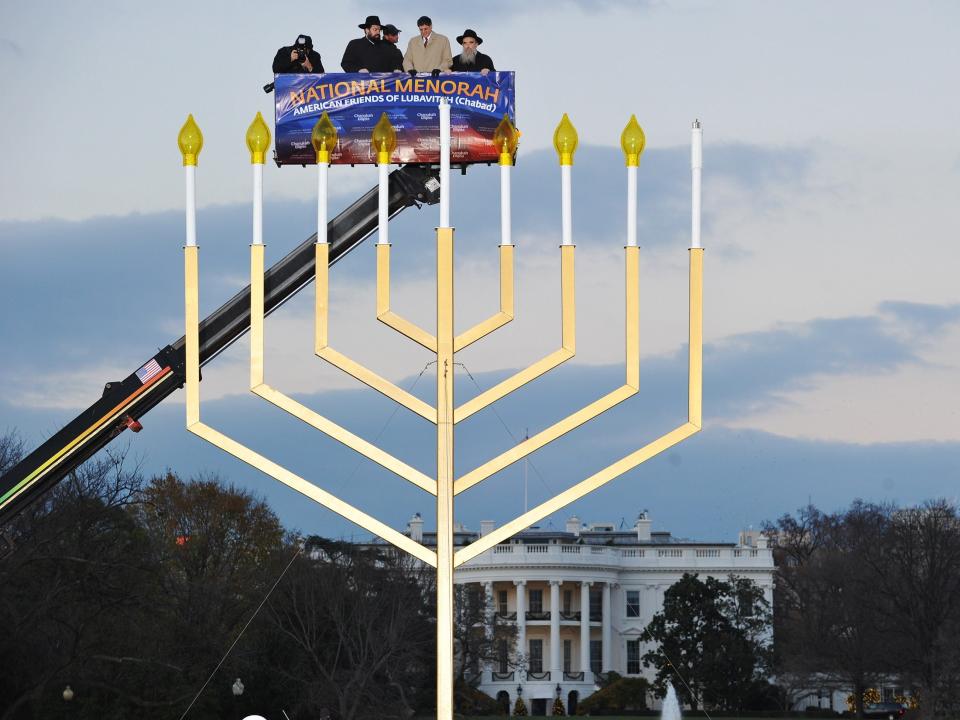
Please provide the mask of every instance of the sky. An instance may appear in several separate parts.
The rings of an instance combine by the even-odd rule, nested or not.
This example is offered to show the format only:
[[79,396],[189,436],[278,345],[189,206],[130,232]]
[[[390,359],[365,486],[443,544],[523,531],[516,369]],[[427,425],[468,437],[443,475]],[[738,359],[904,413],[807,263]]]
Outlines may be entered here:
[[[521,144],[514,176],[517,319],[460,356],[456,396],[467,398],[555,349],[559,341],[559,167],[550,143],[554,125],[566,111],[581,134],[573,174],[577,283],[577,357],[457,429],[458,475],[621,384],[623,375],[623,267],[625,176],[618,134],[634,112],[648,137],[639,172],[641,268],[641,390],[636,397],[522,464],[459,496],[456,519],[475,529],[482,518],[502,523],[681,423],[686,409],[686,272],[690,206],[689,127],[697,117],[704,125],[705,371],[703,432],[540,523],[560,528],[574,512],[582,521],[626,523],[648,509],[656,529],[699,540],[734,541],[737,532],[811,503],[830,511],[858,499],[909,504],[937,497],[956,498],[960,484],[960,292],[955,277],[960,261],[960,94],[949,90],[960,53],[954,38],[960,7],[951,2],[502,2],[480,4],[340,3],[328,6],[195,3],[6,4],[0,11],[0,132],[7,157],[0,171],[0,330],[5,358],[0,378],[0,432],[17,432],[32,449],[100,396],[103,384],[126,376],[182,332],[183,173],[175,135],[189,112],[206,134],[198,172],[201,311],[210,311],[248,283],[250,169],[243,133],[257,111],[272,118],[272,96],[262,93],[276,49],[306,32],[331,72],[368,13],[400,27],[403,46],[422,12],[451,40],[471,26],[499,68],[515,70]],[[246,390],[247,344],[241,341],[203,370],[204,420],[399,529],[418,511],[432,527],[431,497],[267,406]],[[431,428],[312,355],[312,291],[308,289],[267,321],[267,381],[429,474],[435,470]],[[183,394],[176,394],[143,418],[144,431],[117,441],[147,473],[216,474],[267,498],[289,528],[330,536],[364,535],[356,527],[220,452],[184,430]],[[426,353],[375,321],[372,238],[331,271],[331,345],[429,401],[435,376]],[[499,187],[496,168],[478,167],[452,179],[451,219],[457,230],[457,327],[464,328],[496,310]],[[435,207],[406,210],[392,223],[394,306],[402,315],[432,329]],[[311,168],[266,166],[265,231],[268,261],[280,258],[315,230],[315,175]],[[331,170],[331,211],[345,207],[377,181],[372,167]]]

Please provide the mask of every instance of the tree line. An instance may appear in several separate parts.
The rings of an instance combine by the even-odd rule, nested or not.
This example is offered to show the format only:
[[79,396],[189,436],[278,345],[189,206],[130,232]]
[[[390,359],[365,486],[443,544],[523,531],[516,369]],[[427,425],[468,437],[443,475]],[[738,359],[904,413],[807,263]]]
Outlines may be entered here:
[[[240,718],[254,713],[353,720],[432,714],[435,697],[435,601],[433,571],[384,546],[360,546],[318,537],[298,537],[286,531],[266,503],[212,475],[183,480],[171,471],[147,479],[125,454],[105,453],[80,467],[18,518],[6,534],[11,548],[0,562],[0,666],[0,720],[152,718],[178,720],[188,708],[190,720]],[[495,702],[470,687],[476,668],[512,637],[502,622],[490,631],[483,628],[484,600],[458,591],[458,709],[477,714],[495,713]],[[0,473],[13,465],[22,449],[14,437],[0,438]]]
[[857,501],[845,510],[826,514],[811,505],[764,526],[772,544],[778,571],[774,596],[775,668],[785,689],[838,686],[852,688],[856,713],[861,714],[865,692],[883,682],[900,684],[918,700],[921,717],[956,717],[960,711],[960,520],[955,503],[937,500],[906,508]]
[[[433,571],[382,545],[359,545],[288,533],[265,502],[213,476],[182,479],[171,471],[147,479],[126,454],[101,454],[75,471],[7,528],[11,550],[0,561],[0,662],[0,720],[44,718],[181,718],[241,718],[250,713],[355,720],[432,715],[435,703],[435,600]],[[894,681],[919,698],[922,717],[956,716],[960,689],[960,519],[954,504],[936,500],[911,509],[858,502],[830,515],[810,506],[765,524],[777,566],[773,609],[754,584],[741,578],[703,578],[687,574],[665,592],[664,606],[640,636],[650,650],[640,659],[654,679],[605,677],[602,690],[581,704],[581,711],[642,710],[649,692],[662,696],[669,681],[687,706],[709,710],[787,709],[803,688],[852,687],[858,716],[867,690]],[[498,619],[477,586],[456,587],[456,705],[466,715],[497,714],[498,706],[474,687],[481,668],[515,646],[515,627]],[[0,437],[0,474],[17,461],[23,449],[14,436]]]

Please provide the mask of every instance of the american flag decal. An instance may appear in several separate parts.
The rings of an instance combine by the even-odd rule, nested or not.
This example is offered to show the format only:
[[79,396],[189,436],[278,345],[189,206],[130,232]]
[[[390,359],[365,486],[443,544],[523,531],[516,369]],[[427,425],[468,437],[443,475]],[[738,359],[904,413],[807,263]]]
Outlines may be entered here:
[[155,359],[152,359],[135,372],[143,385],[162,371],[162,368]]

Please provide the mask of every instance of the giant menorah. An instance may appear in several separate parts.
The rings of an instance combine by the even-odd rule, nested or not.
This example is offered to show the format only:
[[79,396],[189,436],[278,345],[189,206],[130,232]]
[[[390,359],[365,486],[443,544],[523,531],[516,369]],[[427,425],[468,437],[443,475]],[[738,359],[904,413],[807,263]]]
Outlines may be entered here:
[[702,360],[702,250],[700,243],[700,199],[701,139],[699,123],[694,123],[692,159],[693,183],[692,242],[689,251],[689,336],[687,421],[457,551],[453,543],[455,496],[485,480],[639,392],[639,247],[637,243],[637,169],[646,138],[633,116],[620,138],[627,165],[627,227],[625,251],[625,380],[623,385],[457,478],[454,471],[455,426],[575,356],[575,310],[571,175],[578,134],[565,114],[553,137],[561,165],[560,348],[457,407],[454,395],[454,360],[457,353],[514,320],[514,246],[511,240],[510,178],[519,134],[505,116],[493,138],[500,155],[501,197],[501,241],[499,245],[499,311],[458,335],[454,327],[454,229],[449,222],[450,132],[449,104],[440,103],[440,222],[436,232],[436,327],[434,335],[391,310],[390,287],[391,246],[388,239],[387,174],[397,135],[384,114],[370,138],[379,165],[379,229],[376,250],[376,307],[379,320],[436,355],[436,404],[428,404],[329,345],[329,246],[327,242],[327,174],[338,131],[325,113],[311,135],[318,166],[317,240],[315,248],[315,354],[436,426],[436,476],[432,478],[264,382],[264,246],[262,238],[262,170],[271,135],[259,112],[246,135],[253,168],[253,240],[251,247],[250,391],[436,497],[436,548],[427,547],[201,421],[199,387],[198,252],[195,217],[195,172],[203,138],[191,115],[178,136],[187,180],[187,214],[185,254],[186,429],[437,569],[437,719],[453,719],[454,579],[455,568],[701,430]]

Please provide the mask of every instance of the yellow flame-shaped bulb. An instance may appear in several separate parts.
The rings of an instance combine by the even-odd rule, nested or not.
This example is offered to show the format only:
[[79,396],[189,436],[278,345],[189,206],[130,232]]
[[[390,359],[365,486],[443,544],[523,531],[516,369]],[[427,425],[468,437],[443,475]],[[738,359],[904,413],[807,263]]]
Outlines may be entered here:
[[203,145],[203,136],[201,130],[190,113],[186,121],[180,130],[178,136],[178,145],[183,157],[183,166],[196,166],[198,162],[198,157]]
[[254,119],[248,128],[246,134],[246,144],[251,154],[251,164],[264,164],[266,153],[270,145],[271,137],[271,133],[260,112],[258,111]]
[[573,165],[573,159],[578,143],[578,133],[565,112],[554,133],[553,140],[554,146],[559,156],[560,166],[569,165]]
[[513,165],[513,157],[516,152],[519,140],[519,133],[512,123],[508,114],[504,114],[503,118],[495,130],[493,137],[493,143],[500,153],[499,165]]
[[377,160],[378,164],[389,164],[391,155],[397,146],[397,139],[396,130],[390,122],[385,112],[383,112],[372,133],[371,142],[377,153]]
[[327,112],[324,112],[321,117],[314,126],[311,135],[311,143],[316,153],[317,163],[330,163],[330,154],[337,144],[338,140],[338,133],[337,129],[332,122]]
[[631,115],[630,119],[621,134],[621,147],[625,156],[626,167],[635,167],[639,165],[640,156],[645,148],[645,135],[635,116]]

